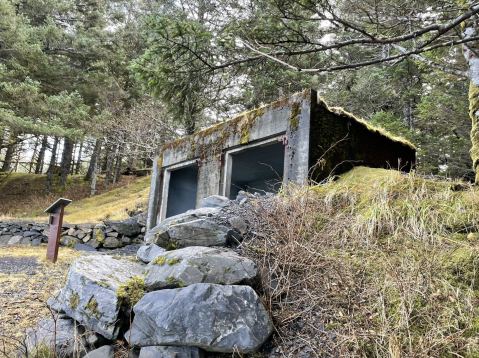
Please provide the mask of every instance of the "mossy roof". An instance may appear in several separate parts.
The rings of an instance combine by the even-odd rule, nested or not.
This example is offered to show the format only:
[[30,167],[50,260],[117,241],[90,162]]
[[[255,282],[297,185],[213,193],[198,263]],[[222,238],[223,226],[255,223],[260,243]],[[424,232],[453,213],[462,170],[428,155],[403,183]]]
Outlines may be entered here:
[[[305,91],[296,93],[290,97],[261,106],[250,111],[246,111],[230,119],[206,128],[191,135],[185,136],[173,142],[165,144],[161,149],[161,153],[168,149],[176,148],[185,142],[189,142],[192,137],[204,137],[218,131],[222,130],[224,126],[230,125],[236,123],[245,117],[248,117],[253,115],[259,111],[263,111],[268,108],[275,109],[291,105],[289,102],[290,98],[297,96],[304,97],[302,98],[310,97],[311,90],[309,89]],[[394,136],[382,128],[378,128],[371,125],[364,120],[356,117],[352,114],[339,107],[329,107],[323,98],[318,95],[318,104],[336,115],[358,123],[366,127],[370,131],[377,133],[390,139],[390,140],[404,144],[415,150],[417,149],[412,143],[401,137]]]

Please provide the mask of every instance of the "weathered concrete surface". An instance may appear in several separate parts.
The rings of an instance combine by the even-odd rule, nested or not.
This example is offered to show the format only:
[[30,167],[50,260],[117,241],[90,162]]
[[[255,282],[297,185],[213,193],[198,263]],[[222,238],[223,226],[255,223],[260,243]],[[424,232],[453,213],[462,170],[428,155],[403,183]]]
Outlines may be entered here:
[[144,246],[140,247],[140,248],[137,253],[137,259],[142,262],[145,263],[149,263],[155,259],[158,255],[166,251],[162,248],[154,244]]
[[218,208],[203,208],[192,210],[190,210],[185,213],[170,217],[164,220],[159,224],[149,231],[145,236],[145,243],[149,244],[153,243],[156,239],[158,234],[168,229],[171,225],[183,223],[196,220],[201,218],[205,218],[214,216],[218,214],[221,208],[217,207]]
[[186,347],[164,346],[152,346],[150,347],[142,347],[140,353],[139,358],[204,358],[205,356],[204,351],[196,347]]
[[[196,284],[185,288],[157,291],[146,294],[134,307],[135,316],[132,330],[139,330],[147,337],[157,345],[196,346],[212,352],[226,352],[253,353],[257,351],[274,330],[268,314],[257,295],[251,287],[245,286],[226,286],[211,284]],[[135,345],[139,346],[140,342],[131,341]]]
[[232,252],[219,250],[214,248],[204,247],[189,247],[183,249],[171,251],[159,254],[154,261],[147,266],[147,273],[145,276],[145,285],[149,291],[170,288],[183,287],[198,283],[212,283],[225,285],[240,284],[253,285],[259,280],[259,272],[255,263],[251,260],[240,256]]
[[41,321],[36,329],[28,332],[27,346],[31,352],[33,347],[39,347],[42,343],[49,347],[55,347],[55,351],[58,356],[62,358],[84,357],[90,351],[106,343],[104,338],[94,332],[89,333],[85,331],[84,327],[78,325],[71,319],[58,319],[55,326],[55,321],[51,319],[49,320]]
[[112,340],[116,339],[121,319],[116,292],[121,284],[125,283],[134,277],[142,276],[145,265],[124,259],[117,259],[109,255],[91,254],[84,254],[75,261],[69,270],[68,277],[64,290],[64,297],[61,307],[66,314],[91,330],[97,331],[105,337]]

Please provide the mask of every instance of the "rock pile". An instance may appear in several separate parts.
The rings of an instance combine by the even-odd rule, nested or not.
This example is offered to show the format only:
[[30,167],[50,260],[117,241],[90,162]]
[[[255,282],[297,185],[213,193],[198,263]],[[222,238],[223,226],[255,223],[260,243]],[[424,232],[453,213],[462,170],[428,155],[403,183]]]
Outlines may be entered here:
[[[130,245],[134,243],[142,241],[145,233],[146,219],[144,214],[124,220],[116,220],[106,221],[102,224],[63,224],[61,238],[60,242],[62,246],[74,248],[80,251],[107,251]],[[23,245],[39,246],[42,242],[44,243],[48,242],[49,230],[49,224],[31,223],[0,222],[0,246]]]
[[[145,236],[147,245],[138,250],[136,258],[114,257],[97,252],[84,254],[71,266],[65,287],[49,299],[47,305],[58,314],[60,327],[67,327],[72,324],[76,325],[90,341],[83,344],[84,349],[79,356],[98,357],[108,357],[111,351],[111,345],[119,339],[126,341],[133,350],[130,357],[149,358],[172,357],[198,358],[205,357],[205,352],[243,353],[255,353],[272,333],[273,327],[269,315],[253,288],[258,283],[260,275],[257,265],[252,261],[225,247],[228,243],[240,241],[247,226],[236,219],[237,228],[229,222],[223,226],[217,222],[220,211],[229,204],[228,198],[214,197],[204,201],[201,208],[166,219]],[[44,335],[43,325],[51,325],[51,321],[45,321],[42,326],[31,332],[31,337],[45,336],[46,343],[51,346],[58,346],[51,335]],[[60,347],[66,352],[70,352],[71,344]],[[72,357],[69,353],[62,357]],[[65,332],[62,337],[69,337]]]

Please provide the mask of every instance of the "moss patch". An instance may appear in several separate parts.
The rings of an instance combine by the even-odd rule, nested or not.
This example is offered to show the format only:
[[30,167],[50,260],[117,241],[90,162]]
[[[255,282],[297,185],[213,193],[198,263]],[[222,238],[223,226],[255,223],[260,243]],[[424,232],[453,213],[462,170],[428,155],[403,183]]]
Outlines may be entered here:
[[153,264],[160,265],[160,266],[164,265],[166,261],[166,257],[162,256],[164,257],[158,257],[154,259],[151,263]]
[[134,277],[124,284],[120,285],[117,291],[116,291],[118,306],[122,306],[126,305],[132,307],[142,298],[146,291],[145,282],[143,277]]
[[181,262],[181,259],[173,259],[169,261],[168,264],[168,265],[172,266],[170,265],[174,265]]
[[98,304],[97,300],[93,299],[92,300],[93,296],[88,302],[85,306],[85,309],[91,312],[91,315],[98,319],[100,319],[102,315],[100,311],[98,309]]
[[69,305],[72,309],[76,310],[75,309],[79,307],[78,306],[80,302],[80,298],[79,296],[76,292],[72,292],[72,293],[69,299]]

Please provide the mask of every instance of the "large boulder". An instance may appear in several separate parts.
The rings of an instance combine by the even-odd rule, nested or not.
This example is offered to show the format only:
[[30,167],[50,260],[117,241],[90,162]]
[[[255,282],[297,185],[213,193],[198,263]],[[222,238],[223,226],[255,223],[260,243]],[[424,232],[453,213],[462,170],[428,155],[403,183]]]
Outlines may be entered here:
[[133,217],[125,220],[113,220],[104,222],[106,226],[111,228],[115,231],[122,235],[132,237],[136,236],[141,233],[141,228],[138,222],[138,217]]
[[149,263],[155,259],[158,255],[166,251],[162,248],[154,244],[150,244],[150,245],[143,246],[139,248],[136,255],[137,259],[145,263]]
[[164,231],[158,234],[154,243],[168,250],[192,246],[225,246],[226,244],[234,234],[233,230],[205,219],[197,219],[197,220],[171,225]]
[[202,199],[200,205],[201,208],[210,207],[217,207],[222,208],[227,206],[230,205],[230,201],[227,197],[218,195],[212,195],[212,196]]
[[58,357],[64,358],[83,357],[89,352],[106,343],[104,338],[96,333],[85,330],[85,328],[77,324],[73,319],[56,319],[56,326],[54,319],[41,321],[36,329],[28,331],[28,336],[26,344],[30,352],[34,351],[34,347],[40,347],[43,345],[52,349],[55,347],[55,351]]
[[[213,284],[197,284],[184,288],[156,291],[146,294],[134,307],[135,317],[133,321],[132,330],[140,330],[149,341],[159,345],[193,346],[202,348],[207,351],[231,353],[231,352],[248,353],[255,353],[272,333],[273,328],[269,315],[254,290],[248,286],[225,286]],[[133,345],[141,345],[141,343],[130,340]]]
[[240,256],[230,251],[222,251],[218,249],[206,247],[188,247],[188,248],[160,253],[147,267],[145,278],[145,286],[150,291],[169,288],[183,287],[198,283],[213,283],[225,285],[240,284],[254,285],[259,278],[259,273],[256,264],[251,260]]
[[145,243],[150,244],[154,242],[159,234],[160,233],[168,229],[172,225],[198,220],[200,218],[206,218],[218,215],[221,209],[222,208],[216,207],[218,208],[203,208],[190,210],[185,213],[170,217],[164,220],[159,224],[148,232],[145,236]]
[[98,332],[108,339],[113,340],[117,338],[119,328],[121,324],[120,303],[116,292],[121,284],[125,284],[132,279],[143,275],[145,265],[125,259],[118,258],[107,255],[95,254],[84,254],[74,262],[69,271],[67,281],[63,291],[63,298],[61,307],[66,314],[90,329]]
[[164,346],[151,346],[141,348],[139,358],[204,358],[205,356],[204,352],[200,349],[196,347],[186,347]]

